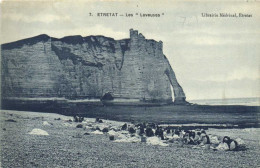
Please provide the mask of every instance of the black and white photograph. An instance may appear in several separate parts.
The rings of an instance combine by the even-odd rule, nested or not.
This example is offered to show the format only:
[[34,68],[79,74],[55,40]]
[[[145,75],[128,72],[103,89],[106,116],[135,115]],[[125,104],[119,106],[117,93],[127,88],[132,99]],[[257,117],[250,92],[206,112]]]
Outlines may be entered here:
[[211,0],[200,1],[156,0],[77,0],[0,0],[0,59],[1,65],[0,100],[0,167],[5,168],[104,168],[144,168],[214,168],[231,167],[229,168],[260,168],[260,16],[260,1],[254,0],[215,1]]

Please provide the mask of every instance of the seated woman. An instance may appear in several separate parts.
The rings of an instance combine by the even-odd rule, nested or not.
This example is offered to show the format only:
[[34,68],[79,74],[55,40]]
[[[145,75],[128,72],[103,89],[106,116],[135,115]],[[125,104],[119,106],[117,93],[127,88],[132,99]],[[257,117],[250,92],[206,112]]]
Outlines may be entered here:
[[202,139],[200,145],[203,145],[210,144],[210,140],[208,136],[209,135],[203,134],[202,135]]
[[201,134],[201,132],[198,132],[195,134],[194,141],[196,144],[200,144],[202,139]]

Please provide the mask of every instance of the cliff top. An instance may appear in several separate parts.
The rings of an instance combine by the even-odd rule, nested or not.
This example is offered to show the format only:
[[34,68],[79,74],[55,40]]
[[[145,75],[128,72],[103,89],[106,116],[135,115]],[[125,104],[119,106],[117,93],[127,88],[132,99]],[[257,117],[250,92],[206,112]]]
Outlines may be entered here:
[[2,44],[1,47],[3,50],[7,49],[5,50],[16,48],[21,48],[24,44],[31,45],[35,44],[39,42],[45,42],[51,39],[53,41],[59,41],[64,42],[70,44],[81,44],[85,42],[89,42],[93,43],[97,42],[98,37],[99,38],[103,38],[110,41],[115,41],[113,38],[107,37],[101,35],[93,36],[94,35],[83,37],[80,35],[70,36],[66,36],[62,38],[57,38],[49,36],[45,34],[43,34],[29,38],[24,39],[13,42]]
[[60,41],[69,44],[74,44],[74,45],[78,44],[89,43],[96,44],[100,43],[99,40],[100,39],[102,38],[109,41],[127,41],[131,39],[137,38],[152,42],[153,43],[157,43],[162,44],[162,42],[160,41],[158,42],[152,39],[145,39],[145,38],[140,32],[139,34],[137,30],[130,29],[130,38],[127,38],[119,40],[115,40],[114,38],[108,37],[102,35],[98,35],[94,36],[92,35],[84,37],[80,36],[82,35],[67,36],[60,38],[58,38],[52,37],[46,34],[43,34],[29,38],[19,40],[14,42],[6,43],[1,45],[1,49],[6,50],[8,50],[16,48],[20,48],[24,45],[33,45],[39,42],[47,42],[48,40],[55,41]]

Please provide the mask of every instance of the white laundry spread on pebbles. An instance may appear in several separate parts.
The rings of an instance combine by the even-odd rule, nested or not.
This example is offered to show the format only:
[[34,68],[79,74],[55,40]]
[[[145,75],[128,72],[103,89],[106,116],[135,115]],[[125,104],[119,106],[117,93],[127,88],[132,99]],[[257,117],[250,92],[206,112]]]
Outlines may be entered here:
[[224,151],[229,150],[228,144],[227,143],[223,143],[223,142],[219,144],[216,148],[218,150]]
[[125,142],[132,143],[136,143],[141,141],[140,138],[136,137],[130,137],[124,136],[126,137],[121,136],[121,139],[117,139],[113,142]]
[[218,136],[214,135],[209,135],[210,141],[211,143],[215,144],[219,144],[220,142],[218,138]]
[[52,125],[47,122],[48,121],[43,121],[43,125],[50,126],[48,125]]
[[119,135],[119,133],[113,130],[112,130],[108,131],[109,136],[110,135],[117,136]]
[[66,122],[62,124],[65,126],[68,127],[75,127],[75,125],[68,122]]
[[239,146],[240,145],[244,145],[246,143],[240,138],[236,138],[238,139],[235,139]]
[[41,129],[35,128],[30,132],[27,134],[35,135],[39,135],[48,136],[49,135],[48,132],[45,131]]
[[96,130],[91,133],[93,134],[95,134],[100,135],[104,133],[98,130]]
[[178,135],[174,134],[172,137],[173,139],[177,139],[180,138]]
[[[84,129],[92,134],[100,135],[104,135],[114,136],[114,138],[113,142],[114,142],[136,143],[141,142],[142,138],[138,134],[138,129],[136,134],[130,134],[129,131],[125,130],[121,130],[122,125],[126,124],[124,123],[126,122],[122,122],[107,120],[102,119],[103,122],[96,122],[96,119],[90,118],[85,118],[83,122],[82,122]],[[220,150],[228,150],[227,145],[221,143],[223,138],[222,136],[218,136],[213,134],[208,134],[211,142],[213,144],[217,144],[217,147],[214,147],[210,146],[210,148]],[[161,138],[156,136],[152,137],[146,137],[145,135],[145,142],[150,145],[166,146],[170,146],[169,145],[165,140],[161,140]],[[182,135],[179,136],[175,134],[174,135],[170,134],[166,134],[166,132],[164,132],[164,136],[169,139],[177,140],[183,138],[183,134],[186,132],[182,132]],[[65,126],[76,127],[77,123],[73,122],[66,122],[62,124]],[[238,138],[234,140],[238,141],[238,145],[241,145],[246,143],[242,140],[243,139]],[[258,131],[260,130],[252,129],[243,129],[243,131],[248,132]],[[132,127],[135,128],[135,126],[134,125],[130,123],[126,123],[128,128]],[[103,130],[105,128],[109,129],[107,133],[103,133],[103,132],[99,130]],[[47,121],[42,124],[45,125],[50,125]],[[195,146],[197,147],[192,147],[195,148],[200,148],[205,146]],[[153,132],[155,132],[155,129],[153,129]],[[259,143],[260,145],[260,140]]]
[[169,144],[163,143],[164,142],[157,137],[148,137],[147,140],[147,144],[154,145],[165,146],[169,146]]

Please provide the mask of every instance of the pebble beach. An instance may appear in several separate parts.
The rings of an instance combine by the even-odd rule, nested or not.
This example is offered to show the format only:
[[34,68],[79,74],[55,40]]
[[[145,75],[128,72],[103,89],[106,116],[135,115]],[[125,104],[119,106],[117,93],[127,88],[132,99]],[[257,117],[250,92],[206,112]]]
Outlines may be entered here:
[[[147,142],[141,142],[140,138],[135,136],[125,138],[110,130],[107,134],[101,131],[93,130],[93,127],[103,129],[104,127],[115,128],[119,128],[126,123],[124,122],[105,120],[101,123],[96,123],[94,118],[87,118],[81,123],[82,127],[78,127],[79,123],[73,122],[73,117],[50,113],[43,113],[19,111],[2,110],[0,119],[1,129],[1,167],[251,167],[260,167],[260,154],[260,128],[230,129],[216,129],[210,128],[206,130],[209,135],[228,136],[232,138],[240,138],[245,144],[245,150],[233,151],[222,151],[207,149],[203,147],[199,148],[189,145],[181,145],[178,143],[153,143],[152,139],[147,138]],[[116,140],[110,140],[109,135],[114,135]]]

